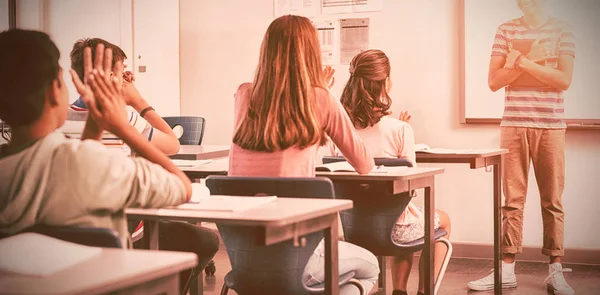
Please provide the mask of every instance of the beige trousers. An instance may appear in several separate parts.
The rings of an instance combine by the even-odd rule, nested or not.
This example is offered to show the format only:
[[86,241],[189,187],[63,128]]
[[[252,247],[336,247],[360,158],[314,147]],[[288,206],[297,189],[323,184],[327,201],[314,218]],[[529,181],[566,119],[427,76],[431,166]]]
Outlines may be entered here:
[[565,143],[565,129],[549,129],[510,127],[501,127],[501,147],[510,150],[503,158],[503,165],[502,180],[505,203],[502,209],[503,221],[503,234],[502,243],[503,253],[510,254],[522,253],[523,219],[523,211],[526,199],[530,163],[532,162],[539,190],[543,223],[543,243],[542,254],[550,256],[564,256],[564,215],[562,203],[562,195],[564,187],[565,163],[564,147]]

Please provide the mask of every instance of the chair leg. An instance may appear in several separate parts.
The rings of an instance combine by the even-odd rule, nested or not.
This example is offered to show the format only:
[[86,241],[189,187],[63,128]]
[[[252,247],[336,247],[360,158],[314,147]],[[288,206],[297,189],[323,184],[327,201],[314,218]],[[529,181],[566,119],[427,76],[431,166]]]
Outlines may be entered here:
[[452,243],[451,245],[450,241],[444,238],[439,238],[441,239],[436,240],[436,242],[440,242],[446,245],[447,249],[446,256],[445,254],[444,259],[439,273],[437,278],[436,279],[434,289],[434,294],[437,294],[443,278],[447,267],[449,263],[453,250]]
[[359,290],[360,295],[368,295],[367,292],[361,282],[356,279],[353,278],[348,281],[348,284],[352,284],[356,286]]
[[387,270],[386,263],[386,256],[377,256],[378,263],[380,268],[380,271],[378,277],[378,290],[372,294],[381,295],[385,295],[387,294],[386,285],[386,268]]
[[224,284],[223,284],[220,294],[221,295],[227,295],[228,293],[229,288]]

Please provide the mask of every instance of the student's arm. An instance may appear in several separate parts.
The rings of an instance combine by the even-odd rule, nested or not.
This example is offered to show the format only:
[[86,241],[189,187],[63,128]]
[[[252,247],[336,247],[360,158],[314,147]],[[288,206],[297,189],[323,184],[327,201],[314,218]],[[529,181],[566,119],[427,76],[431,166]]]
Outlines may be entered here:
[[[548,85],[564,91],[570,87],[573,71],[573,65],[575,54],[575,38],[572,29],[569,25],[565,25],[565,27],[561,33],[558,42],[558,65],[556,69],[554,68],[543,66],[536,63],[538,58],[530,56],[523,58],[519,61],[519,67],[533,76],[542,82]],[[543,47],[546,45],[535,42],[532,48],[532,52],[543,52]],[[549,56],[545,56],[545,58],[549,58]]]
[[560,55],[558,61],[558,68],[556,69],[540,65],[526,58],[521,58],[519,65],[520,68],[529,73],[540,81],[548,85],[564,91],[568,89],[571,83],[573,70],[573,64],[574,58],[570,55]]
[[[508,37],[502,25],[496,30],[489,66],[488,79],[488,87],[494,92],[507,86],[513,82],[522,74],[522,70],[514,68],[510,63],[511,61],[506,62],[510,52]],[[508,67],[504,66],[510,64]]]
[[[138,157],[129,157],[118,151],[113,150],[96,141],[83,141],[75,145],[68,147],[61,147],[55,154],[57,160],[67,167],[66,171],[71,181],[67,185],[71,186],[74,193],[78,197],[82,207],[87,211],[97,214],[115,213],[129,207],[156,208],[179,205],[188,201],[189,199],[185,184],[180,177],[145,159]],[[151,146],[142,136],[141,141],[145,140],[147,145]],[[138,133],[133,130],[134,134]]]
[[374,160],[366,148],[363,142],[357,133],[351,121],[339,100],[332,95],[329,91],[320,88],[316,90],[317,100],[319,103],[318,107],[323,115],[325,131],[346,159],[356,170],[359,174],[368,174],[374,167]]
[[505,68],[506,61],[506,57],[498,56],[492,56],[490,60],[489,68],[488,81],[488,85],[490,89],[494,92],[507,86],[514,82],[523,72],[522,70],[514,68]]
[[[71,71],[76,87],[81,94],[90,88],[93,95],[82,96],[89,110],[88,116],[91,116],[101,128],[108,130],[123,140],[134,152],[150,161],[163,167],[164,169],[178,177],[184,184],[187,199],[191,198],[191,183],[187,176],[173,164],[171,160],[139,134],[136,129],[131,126],[127,120],[125,114],[125,102],[121,95],[120,90],[118,90],[116,78],[111,78],[110,73],[112,58],[112,52],[109,48],[104,55],[104,45],[99,43],[96,53],[96,62],[94,69],[88,77],[87,83],[83,84],[79,79],[74,71]],[[84,52],[84,58],[91,60],[91,48],[86,48]]]
[[91,139],[92,140],[101,141],[103,129],[96,123],[92,116],[88,115],[83,132],[82,133],[81,140]]
[[[152,132],[151,143],[164,153],[168,155],[176,154],[180,148],[180,144],[178,139],[170,127],[155,110],[150,110],[145,113],[143,118],[155,129]],[[124,95],[128,105],[132,107],[140,114],[146,108],[150,107],[150,105],[140,94],[132,82],[123,81],[123,95]]]
[[416,159],[415,145],[415,141],[414,132],[410,124],[404,123],[401,128],[398,129],[399,134],[397,136],[399,147],[399,153],[398,157],[409,160],[415,168],[417,166]]
[[[91,87],[98,101],[106,100],[101,105],[101,112],[94,106],[89,106],[90,114],[93,115],[95,120],[105,124],[107,129],[120,138],[130,147],[133,152],[151,162],[159,165],[166,170],[180,178],[184,184],[187,194],[187,199],[191,198],[191,183],[188,177],[174,165],[172,161],[161,151],[156,147],[148,142],[133,126],[131,126],[124,116],[124,101],[120,104],[121,99],[116,88],[110,90],[108,85],[102,85],[105,81],[101,78],[91,79]],[[103,87],[108,92],[106,96],[96,95]]]

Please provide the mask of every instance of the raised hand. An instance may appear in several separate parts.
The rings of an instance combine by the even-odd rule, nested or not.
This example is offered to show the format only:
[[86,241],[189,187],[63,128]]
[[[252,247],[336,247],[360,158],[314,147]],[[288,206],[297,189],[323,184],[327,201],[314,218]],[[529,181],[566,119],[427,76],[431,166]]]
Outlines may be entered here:
[[403,111],[400,113],[399,120],[400,120],[408,123],[412,117],[407,111]]
[[84,49],[84,81],[83,83],[72,69],[71,72],[73,81],[77,89],[87,106],[90,114],[99,126],[113,133],[118,136],[120,132],[124,127],[129,125],[126,115],[125,107],[125,103],[118,85],[118,79],[111,76],[112,70],[112,49],[104,49],[104,44],[98,44],[96,51],[95,61],[92,67],[91,50],[89,47]]

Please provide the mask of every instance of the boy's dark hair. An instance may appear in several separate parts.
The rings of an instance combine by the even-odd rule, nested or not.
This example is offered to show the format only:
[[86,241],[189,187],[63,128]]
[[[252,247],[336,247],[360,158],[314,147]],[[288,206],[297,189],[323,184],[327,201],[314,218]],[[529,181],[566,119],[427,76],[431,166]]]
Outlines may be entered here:
[[13,128],[30,124],[38,119],[41,115],[45,105],[45,98],[46,92],[54,80],[58,78],[60,53],[57,47],[47,34],[42,32],[16,29],[0,32],[0,118]]
[[127,57],[124,51],[119,47],[105,40],[98,38],[86,38],[82,39],[79,39],[74,45],[70,54],[71,64],[71,68],[76,71],[81,81],[84,81],[83,73],[84,69],[83,70],[84,51],[85,47],[90,47],[92,50],[92,61],[95,57],[96,48],[98,44],[103,44],[107,48],[112,49],[113,58],[112,63],[113,68],[117,61],[124,61]]

